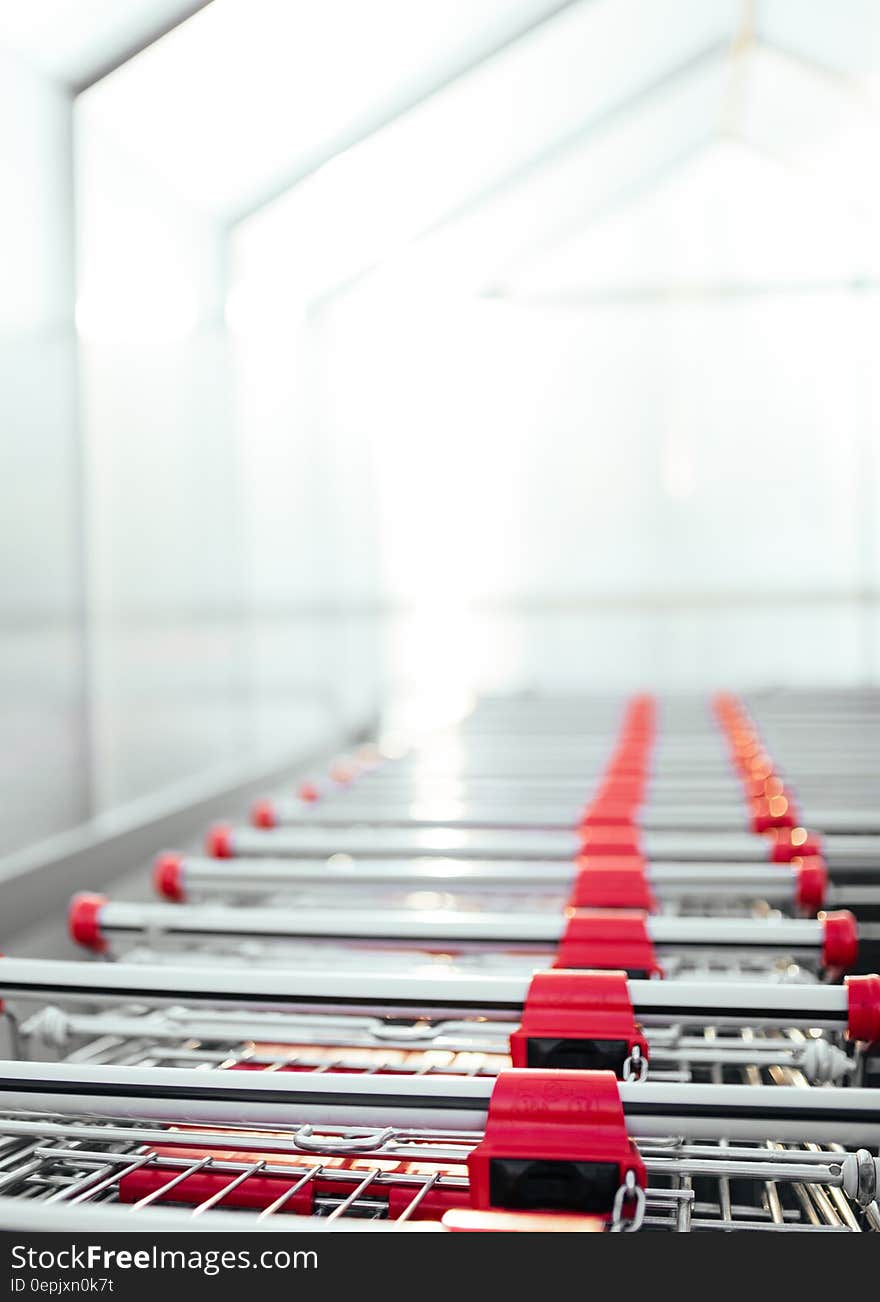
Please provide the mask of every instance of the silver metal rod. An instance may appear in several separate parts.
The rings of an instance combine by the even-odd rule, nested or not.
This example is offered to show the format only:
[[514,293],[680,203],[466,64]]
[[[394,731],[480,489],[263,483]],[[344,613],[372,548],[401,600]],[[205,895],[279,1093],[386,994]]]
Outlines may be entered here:
[[240,1072],[216,1070],[22,1062],[0,1062],[0,1110],[54,1113],[124,1120],[160,1121],[179,1124],[204,1123],[244,1126],[404,1126],[417,1129],[478,1132],[484,1126],[493,1079],[439,1077],[382,1077],[379,1082],[367,1075]]
[[3,997],[92,1003],[124,1000],[160,1006],[167,1004],[265,1010],[364,1012],[368,1015],[454,1017],[463,1014],[520,1017],[529,984],[529,976],[467,975],[439,972],[416,975],[367,971],[257,969],[121,963],[103,964],[79,961],[1,958],[0,963],[0,993]]
[[[558,860],[523,862],[422,857],[411,860],[360,860],[337,854],[327,860],[219,859],[197,856],[164,857],[173,864],[175,888],[182,893],[229,890],[244,896],[300,887],[391,886],[411,889],[430,888],[458,892],[470,890],[568,891],[578,870],[575,863]],[[759,898],[770,902],[793,903],[797,886],[797,870],[786,864],[747,864],[724,861],[708,864],[666,862],[651,864],[646,868],[646,879],[663,900],[696,894],[721,898]]]
[[[438,1076],[374,1077],[343,1074],[239,1073],[230,1071],[0,1062],[0,1108],[14,1112],[23,1110],[124,1119],[162,1120],[182,1124],[206,1122],[234,1125],[405,1127],[443,1131],[481,1131],[485,1126],[494,1080]],[[618,1086],[628,1130],[633,1137],[655,1138],[669,1136],[699,1139],[766,1140],[868,1147],[880,1144],[880,1114],[875,1091],[868,1089],[810,1088],[740,1085],[671,1085],[646,1082]]]
[[[394,804],[373,799],[349,804],[347,800],[321,802],[311,805],[293,801],[271,802],[272,817],[282,827],[336,828],[343,829],[358,825],[387,829],[399,828],[528,829],[566,830],[578,827],[588,802],[583,801],[580,807],[555,803],[492,803],[470,799],[461,801],[420,798]],[[640,805],[638,819],[645,829],[682,830],[694,829],[747,831],[751,829],[750,813],[746,801],[735,796],[728,802],[657,807],[649,801]]]
[[[344,828],[360,825],[382,828],[407,827],[433,827],[567,830],[578,826],[590,802],[586,795],[580,801],[551,797],[476,797],[468,790],[460,798],[419,792],[417,787],[409,797],[389,797],[380,792],[351,794],[312,803],[283,798],[261,803],[263,815],[282,827],[323,827]],[[731,778],[726,796],[715,792],[709,799],[697,793],[684,802],[682,796],[662,798],[647,791],[638,808],[638,825],[649,831],[753,831],[753,814],[746,798]],[[880,817],[867,800],[863,806],[834,807],[810,801],[806,810],[812,827],[829,834],[880,835]]]
[[[244,825],[215,829],[211,839],[212,850],[222,848],[222,857],[326,858],[341,853],[363,858],[417,857],[423,855],[470,859],[575,860],[584,850],[584,838],[575,832],[529,828],[517,829],[437,827],[287,827],[263,830]],[[746,863],[770,862],[772,846],[767,838],[745,831],[701,830],[689,832],[647,829],[638,833],[639,847],[649,860],[698,862],[735,861]],[[834,835],[825,838],[825,856],[831,869],[880,864],[880,837],[867,835]]]
[[[277,1218],[250,1216],[243,1220],[241,1213],[220,1210],[207,1212],[194,1221],[191,1210],[151,1206],[149,1217],[132,1216],[130,1207],[112,1203],[65,1206],[63,1214],[52,1212],[53,1225],[67,1233],[88,1234],[111,1232],[151,1234],[207,1232],[218,1233],[279,1233],[283,1234],[348,1232],[387,1233],[445,1233],[438,1221],[360,1219],[348,1217],[330,1221],[328,1217],[284,1215]],[[48,1212],[44,1202],[0,1196],[0,1222],[6,1230],[26,1234],[45,1231]]]
[[[0,957],[0,997],[99,1003],[129,1001],[140,1004],[302,1012],[363,1013],[368,1016],[399,1016],[441,1018],[468,1016],[519,1020],[531,982],[528,975],[460,974],[443,970],[426,974],[367,971],[254,969],[125,963],[103,964],[81,961],[19,959]],[[848,992],[843,986],[741,981],[628,981],[628,989],[636,1017],[646,1025],[696,1024],[805,1027],[844,1030],[848,1020]]]
[[[379,940],[482,945],[523,944],[555,949],[566,927],[566,917],[556,913],[386,910],[378,914],[368,909],[249,908],[239,909],[216,905],[181,905],[108,901],[99,908],[98,921],[102,934],[111,935],[149,931],[192,936],[227,935],[273,938],[320,938],[362,941]],[[819,919],[694,917],[662,916],[647,918],[648,936],[660,947],[749,949],[819,952],[825,943],[825,923]]]

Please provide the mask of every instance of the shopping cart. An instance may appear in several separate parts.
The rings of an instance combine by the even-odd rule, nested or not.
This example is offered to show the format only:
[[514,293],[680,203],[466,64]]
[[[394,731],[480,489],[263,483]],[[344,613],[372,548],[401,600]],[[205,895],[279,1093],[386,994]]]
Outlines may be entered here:
[[[784,775],[742,702],[720,697],[713,717],[703,703],[633,700],[623,712],[603,701],[486,701],[466,724],[386,763],[372,746],[258,814],[259,827],[222,825],[209,835],[210,856],[163,856],[154,873],[164,904],[77,896],[69,915],[73,937],[107,962],[0,961],[6,1060],[0,1064],[0,1217],[24,1230],[51,1212],[53,1228],[215,1229],[525,1229],[595,1231],[737,1229],[855,1232],[878,1230],[880,979],[866,974],[836,984],[847,969],[870,970],[877,845],[870,765],[863,781],[847,783],[848,751],[867,758],[871,739],[855,716],[836,740],[793,751]],[[824,837],[805,831],[799,819],[817,810]],[[819,912],[856,901],[859,912]]]
[[431,963],[531,971],[537,966],[623,969],[633,976],[780,971],[795,965],[807,972],[849,972],[858,959],[859,935],[855,917],[845,912],[823,914],[820,918],[652,916],[640,911],[588,909],[501,912],[404,909],[398,911],[344,908],[237,908],[212,904],[176,904],[112,901],[100,895],[82,894],[73,899],[69,916],[70,933],[76,942],[97,952],[124,953],[133,946],[171,953],[185,947],[191,955],[239,954],[265,962],[304,963],[364,962],[367,956],[421,954]]
[[880,1228],[878,1160],[868,1149],[880,1142],[880,1119],[872,1091],[767,1086],[618,1083],[610,1073],[506,1071],[495,1080],[441,1076],[388,1077],[103,1065],[0,1063],[0,1194],[32,1209],[51,1202],[53,1225],[63,1224],[66,1207],[125,1205],[133,1228],[148,1228],[157,1203],[188,1207],[190,1216],[237,1209],[241,1228],[283,1215],[294,1229],[313,1217],[440,1222],[450,1229],[784,1229],[873,1230]]
[[410,906],[497,911],[510,905],[533,910],[574,907],[627,907],[667,913],[751,913],[776,909],[787,915],[815,915],[821,908],[848,909],[861,919],[877,917],[880,910],[880,886],[865,882],[841,885],[830,878],[821,856],[797,858],[786,864],[664,862],[648,864],[638,856],[585,856],[579,862],[479,860],[422,857],[412,860],[359,859],[338,853],[325,860],[254,858],[215,859],[205,856],[164,852],[154,861],[153,884],[158,895],[168,900],[241,904],[331,906],[343,891],[346,902],[393,909]]
[[290,1071],[338,1071],[374,1074],[495,1075],[508,1066],[613,1070],[621,1079],[698,1081],[738,1078],[743,1068],[759,1070],[767,1081],[770,1068],[794,1068],[813,1083],[861,1083],[880,1034],[880,977],[854,977],[841,986],[761,982],[666,982],[627,980],[623,973],[551,970],[530,976],[428,975],[375,971],[249,971],[207,967],[2,959],[0,963],[0,996],[4,997],[9,1051],[19,1058],[64,1056],[78,1062],[169,1065],[218,1065]]

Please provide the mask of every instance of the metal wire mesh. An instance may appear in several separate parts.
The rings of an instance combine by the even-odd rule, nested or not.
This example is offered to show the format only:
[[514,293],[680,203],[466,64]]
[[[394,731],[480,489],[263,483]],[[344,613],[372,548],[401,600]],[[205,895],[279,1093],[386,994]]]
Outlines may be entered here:
[[[381,1132],[300,1129],[289,1132],[212,1130],[19,1114],[0,1117],[0,1194],[43,1204],[55,1227],[63,1223],[63,1207],[94,1203],[121,1203],[137,1216],[160,1204],[172,1204],[183,1218],[196,1218],[213,1209],[236,1210],[243,1227],[272,1216],[355,1217],[404,1223],[413,1218],[437,1219],[449,1208],[468,1205],[467,1158],[479,1136],[386,1129]],[[763,1145],[687,1144],[672,1138],[640,1145],[649,1175],[645,1227],[676,1232],[707,1230],[820,1230],[849,1233],[880,1229],[877,1205],[860,1208],[844,1194],[838,1148],[808,1144],[798,1147],[769,1143]]]
[[[235,1212],[245,1226],[265,1217],[359,1218],[404,1224],[413,1219],[439,1220],[446,1209],[468,1205],[467,1156],[480,1137],[473,1133],[295,1127],[285,1130],[199,1128],[15,1112],[0,1119],[0,1195],[52,1205],[53,1225],[64,1206],[117,1202],[139,1215],[160,1204],[176,1207],[181,1217],[199,1217],[217,1208]],[[688,1144],[675,1136],[639,1145],[649,1174],[645,1228],[681,1232],[711,1229],[862,1231],[880,1229],[877,1204],[861,1209],[844,1193],[838,1147],[812,1145],[700,1143]],[[219,1022],[215,1038],[174,1035],[174,1011],[165,1037],[154,1033],[166,1010],[127,1011],[129,1033],[82,1034],[119,1013],[83,1015],[71,1034],[81,1042],[65,1057],[78,1063],[271,1071],[389,1073],[493,1076],[510,1061],[504,1053],[389,1045],[374,1041],[355,1046],[263,1040],[232,1035],[227,1021]],[[724,1037],[709,1026],[698,1036],[688,1036],[676,1079],[805,1087],[810,1083],[798,1068],[774,1062],[759,1066],[764,1037],[748,1030]],[[731,1045],[759,1061],[745,1064],[724,1059]],[[792,1030],[788,1038],[797,1045],[805,1036]]]
[[[61,1050],[70,1061],[124,1065],[204,1067],[387,1075],[494,1076],[511,1064],[507,1044],[512,1024],[479,1017],[455,1022],[325,1014],[275,1016],[257,1013],[213,1013],[188,1009],[110,1009],[95,1013],[68,1012],[49,1006],[25,1021],[18,1039],[32,1055],[43,1056]],[[650,1074],[653,1080],[710,1081],[718,1068],[726,1080],[740,1080],[742,1067],[756,1067],[767,1081],[772,1067],[797,1067],[813,1083],[859,1081],[863,1058],[855,1047],[798,1030],[687,1028],[653,1028],[648,1036],[651,1053]]]

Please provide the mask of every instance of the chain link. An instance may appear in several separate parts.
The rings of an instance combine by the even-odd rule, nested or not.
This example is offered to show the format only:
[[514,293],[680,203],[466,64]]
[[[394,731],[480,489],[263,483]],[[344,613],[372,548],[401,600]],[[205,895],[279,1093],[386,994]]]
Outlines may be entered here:
[[[612,1209],[610,1232],[633,1232],[640,1229],[645,1215],[646,1197],[644,1189],[637,1184],[635,1174],[632,1170],[628,1170],[622,1183],[616,1193]],[[631,1217],[624,1216],[624,1209],[627,1203],[633,1203],[633,1213]]]
[[639,1045],[634,1045],[629,1055],[624,1062],[622,1072],[623,1080],[627,1083],[637,1083],[645,1080],[648,1073],[648,1059],[642,1055]]

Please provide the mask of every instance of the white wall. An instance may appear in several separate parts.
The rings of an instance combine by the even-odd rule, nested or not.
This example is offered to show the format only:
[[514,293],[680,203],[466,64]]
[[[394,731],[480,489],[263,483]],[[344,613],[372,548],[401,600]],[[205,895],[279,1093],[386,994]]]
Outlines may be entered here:
[[230,252],[230,353],[243,490],[243,553],[247,570],[246,582],[259,664],[262,728],[270,734],[289,726],[287,705],[307,698],[320,703],[341,726],[366,719],[375,707],[378,688],[379,623],[376,614],[378,589],[374,486],[369,442],[329,417],[337,400],[337,373],[319,325],[305,317],[301,304],[278,302],[258,226],[246,223],[234,232]]
[[116,137],[103,83],[79,99],[76,108],[78,231],[77,319],[80,337],[83,436],[87,471],[87,537],[91,634],[91,695],[96,807],[102,810],[234,760],[248,743],[246,630],[243,621],[243,577],[240,553],[240,488],[222,319],[223,243],[218,225],[183,201]]
[[0,787],[4,794],[0,850],[50,834],[82,817],[88,800],[83,774],[83,678],[78,540],[78,451],[76,442],[69,97],[19,58],[0,48],[0,432],[0,471],[4,488],[0,527],[0,711],[4,741],[0,755]]
[[86,450],[91,660],[90,691],[97,809],[106,809],[193,778],[320,748],[332,731],[365,718],[374,702],[369,690],[347,691],[344,636],[335,625],[346,602],[344,548],[335,549],[331,494],[346,475],[314,437],[307,415],[313,389],[306,340],[273,328],[254,339],[224,321],[231,252],[225,227],[186,199],[127,144],[115,127],[113,78],[77,101],[78,297],[84,442]]
[[224,319],[230,262],[229,232],[133,151],[114,114],[116,73],[76,100],[23,59],[0,48],[0,461],[5,487],[0,527],[0,711],[4,740],[0,772],[5,808],[0,853],[53,834],[138,798],[166,793],[190,779],[216,781],[325,746],[335,731],[366,719],[376,702],[374,615],[360,609],[375,598],[372,536],[356,522],[370,500],[357,449],[322,443],[308,414],[321,380],[296,338],[275,330],[254,340],[228,330]]
[[[880,565],[876,527],[877,467],[868,465],[877,429],[877,381],[870,354],[880,320],[876,296],[856,293],[774,294],[617,305],[533,304],[424,295],[378,277],[328,309],[324,328],[337,376],[331,423],[375,447],[385,593],[400,608],[392,676],[397,683],[457,682],[477,686],[742,683],[851,681],[880,675],[880,655],[872,639]],[[872,587],[874,605],[859,599]]]

